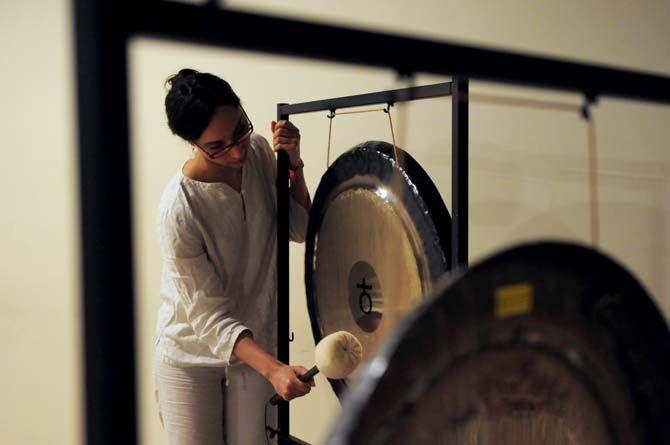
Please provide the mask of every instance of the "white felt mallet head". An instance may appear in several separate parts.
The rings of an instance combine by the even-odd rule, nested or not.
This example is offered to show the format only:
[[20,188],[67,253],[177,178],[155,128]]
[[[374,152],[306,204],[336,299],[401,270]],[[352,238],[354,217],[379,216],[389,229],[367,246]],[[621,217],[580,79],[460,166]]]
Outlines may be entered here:
[[[316,365],[307,372],[299,377],[299,381],[308,382],[316,373],[322,372],[327,378],[334,379],[343,379],[350,375],[356,368],[362,360],[362,346],[358,339],[352,334],[346,331],[338,331],[323,338],[317,345],[315,351],[315,361]],[[271,405],[276,405],[282,398],[278,395],[274,395],[270,400]]]
[[356,368],[362,360],[362,346],[358,339],[352,334],[346,331],[338,331],[323,338],[317,345],[315,351],[315,363],[320,372],[329,379],[343,379],[350,375]]

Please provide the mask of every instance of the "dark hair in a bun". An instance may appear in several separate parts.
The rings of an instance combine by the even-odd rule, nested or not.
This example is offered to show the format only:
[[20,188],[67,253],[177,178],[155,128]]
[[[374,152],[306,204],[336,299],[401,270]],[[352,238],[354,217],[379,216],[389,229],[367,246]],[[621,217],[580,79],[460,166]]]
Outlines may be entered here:
[[172,132],[186,140],[190,141],[198,139],[209,123],[216,109],[221,106],[239,106],[240,100],[231,87],[228,82],[210,73],[202,73],[192,69],[185,68],[180,70],[177,74],[171,76],[166,80],[165,85],[170,87],[165,99],[165,108],[168,120],[168,125]]

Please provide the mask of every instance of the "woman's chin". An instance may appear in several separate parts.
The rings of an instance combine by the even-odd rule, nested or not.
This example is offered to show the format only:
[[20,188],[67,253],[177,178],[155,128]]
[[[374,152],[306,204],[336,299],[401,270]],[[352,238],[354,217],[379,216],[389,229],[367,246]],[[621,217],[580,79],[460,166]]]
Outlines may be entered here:
[[239,169],[242,168],[246,160],[246,155],[245,157],[238,160],[234,160],[228,159],[224,161],[226,162],[216,162],[219,166],[227,168]]
[[229,166],[232,168],[242,168],[246,160],[246,156],[245,158],[232,162],[230,162]]

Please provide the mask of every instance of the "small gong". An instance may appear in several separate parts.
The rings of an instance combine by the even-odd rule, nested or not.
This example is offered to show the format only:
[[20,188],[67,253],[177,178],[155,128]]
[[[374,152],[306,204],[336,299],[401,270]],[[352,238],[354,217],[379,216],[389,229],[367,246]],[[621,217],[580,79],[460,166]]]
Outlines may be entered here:
[[[401,317],[417,305],[436,280],[449,270],[451,219],[438,191],[426,173],[408,153],[387,143],[371,141],[360,144],[340,156],[326,171],[316,192],[310,214],[306,244],[305,275],[307,301],[314,336],[317,343],[326,335],[343,330],[353,333],[363,345],[363,362],[374,354],[380,341]],[[330,380],[335,391],[339,396],[349,382],[356,378],[356,373],[344,380]]]

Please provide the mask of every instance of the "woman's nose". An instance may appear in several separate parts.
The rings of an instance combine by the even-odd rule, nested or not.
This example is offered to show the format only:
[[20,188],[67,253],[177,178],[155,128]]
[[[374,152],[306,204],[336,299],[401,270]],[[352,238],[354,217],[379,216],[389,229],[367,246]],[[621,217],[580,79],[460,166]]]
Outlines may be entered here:
[[231,157],[235,158],[233,159],[238,159],[243,157],[244,155],[244,150],[241,146],[244,144],[238,143],[231,148],[230,153]]

